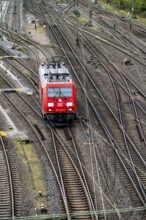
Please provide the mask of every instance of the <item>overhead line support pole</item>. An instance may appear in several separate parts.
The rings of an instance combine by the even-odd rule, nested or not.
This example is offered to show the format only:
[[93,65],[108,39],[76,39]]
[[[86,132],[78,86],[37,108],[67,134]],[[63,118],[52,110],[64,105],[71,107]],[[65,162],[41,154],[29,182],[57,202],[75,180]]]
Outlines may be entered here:
[[0,20],[1,26],[1,36],[0,37],[2,41],[3,39],[2,34],[3,36],[2,29],[2,0],[0,0],[0,16],[1,22]]

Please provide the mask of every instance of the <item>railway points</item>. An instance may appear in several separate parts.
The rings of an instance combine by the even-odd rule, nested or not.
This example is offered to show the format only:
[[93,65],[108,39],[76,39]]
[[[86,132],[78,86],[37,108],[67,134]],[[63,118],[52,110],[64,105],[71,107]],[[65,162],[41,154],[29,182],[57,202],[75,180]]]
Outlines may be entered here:
[[[145,110],[146,91],[145,86],[146,79],[145,68],[146,64],[145,53],[145,32],[143,27],[137,27],[132,21],[132,27],[127,18],[116,15],[100,7],[100,1],[92,1],[90,5],[84,1],[57,1],[56,5],[54,1],[42,0],[6,0],[7,4],[1,26],[2,37],[0,59],[0,110],[1,120],[0,127],[1,145],[5,147],[11,169],[16,168],[12,173],[13,183],[7,195],[14,190],[14,195],[10,201],[14,200],[13,207],[0,208],[0,214],[7,215],[7,219],[89,219],[120,219],[137,220],[146,218],[146,178],[145,149],[146,145]],[[70,89],[60,89],[59,77],[65,76],[59,76],[60,68],[49,68],[49,61],[55,56],[62,56],[67,67],[77,88],[77,108],[76,115],[79,122],[65,127],[51,127],[42,118],[42,104],[47,103],[45,113],[56,111],[60,112],[64,110],[72,111],[73,103],[69,95]],[[42,83],[39,87],[38,67],[42,62],[46,64],[45,72],[40,71],[49,84],[52,95],[49,101],[49,95],[46,91],[47,85]],[[2,195],[3,190],[0,190],[0,201],[5,199]],[[75,8],[79,12],[77,16],[74,15]],[[4,159],[1,148],[0,157]],[[3,184],[1,178],[0,178],[0,188]],[[40,93],[45,100],[41,101]],[[18,188],[15,183],[18,179]],[[92,20],[92,26],[88,25]],[[48,77],[51,71],[52,77]],[[66,96],[62,95],[66,92]]]

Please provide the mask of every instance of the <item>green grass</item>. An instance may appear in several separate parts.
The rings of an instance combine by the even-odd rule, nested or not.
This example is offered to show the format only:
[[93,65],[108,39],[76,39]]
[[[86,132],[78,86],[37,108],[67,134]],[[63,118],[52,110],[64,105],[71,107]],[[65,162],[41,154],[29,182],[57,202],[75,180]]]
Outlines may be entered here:
[[[98,0],[99,4],[101,7],[114,13],[120,15],[124,15],[124,16],[129,18],[130,20],[131,18],[131,13],[126,10],[121,10],[112,5],[108,4],[107,4],[104,2],[100,0]],[[137,19],[132,18],[132,20],[138,21],[140,23],[144,25],[146,25],[146,19],[140,16],[141,15],[136,15]]]
[[[79,13],[81,14],[78,16],[78,21],[83,22],[88,22],[88,18],[83,14]],[[76,18],[76,16],[74,12],[71,14],[71,18],[72,16],[75,20]]]
[[[47,201],[45,197],[43,197],[39,196],[38,192],[41,191],[43,195],[47,195],[46,185],[43,174],[42,169],[42,167],[37,154],[36,153],[32,144],[27,144],[23,145],[19,143],[17,143],[17,151],[21,161],[22,161],[22,166],[26,165],[25,166],[25,172],[27,172],[27,177],[29,173],[30,177],[32,174],[32,177],[35,189],[34,187],[34,191],[36,192],[30,193],[34,195],[34,198],[33,198],[35,202],[37,207],[40,207],[41,204],[44,204],[45,207],[47,207]],[[31,174],[30,172],[31,169]]]

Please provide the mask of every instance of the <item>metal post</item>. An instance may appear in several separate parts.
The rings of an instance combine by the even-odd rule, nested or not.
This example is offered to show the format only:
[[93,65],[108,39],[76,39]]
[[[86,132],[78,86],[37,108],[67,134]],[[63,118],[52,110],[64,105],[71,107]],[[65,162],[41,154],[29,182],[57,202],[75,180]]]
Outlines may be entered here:
[[91,1],[93,0],[89,0],[89,19],[88,26],[92,26],[92,5]]
[[131,2],[131,13],[132,13],[131,17],[133,17],[134,8],[134,4],[133,0]]
[[1,30],[1,37],[0,35],[1,40],[3,40],[3,36],[2,27],[2,0],[0,0],[0,15],[1,13],[0,17],[1,21],[0,20]]
[[77,1],[76,4],[76,14],[77,28],[77,35],[76,42],[76,46],[79,46],[79,42],[78,29],[78,14],[79,16],[78,7],[78,0],[75,1]]
[[131,0],[131,10],[132,14],[131,17],[133,18],[135,15],[135,1],[133,0]]

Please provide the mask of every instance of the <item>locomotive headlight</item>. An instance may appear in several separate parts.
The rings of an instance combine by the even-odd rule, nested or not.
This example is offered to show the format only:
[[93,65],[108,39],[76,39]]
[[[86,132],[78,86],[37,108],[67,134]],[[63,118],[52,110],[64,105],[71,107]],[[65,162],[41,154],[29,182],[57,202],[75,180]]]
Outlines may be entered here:
[[67,111],[72,111],[72,109],[71,108],[67,108]]
[[48,103],[48,107],[54,107],[54,103]]
[[48,107],[48,112],[53,112],[54,110],[55,109],[51,107],[54,107],[54,103],[52,102],[53,103],[49,102],[48,105],[49,109]]
[[70,105],[70,107],[74,105],[73,104],[72,102],[67,102],[66,105],[67,106],[69,107]]

